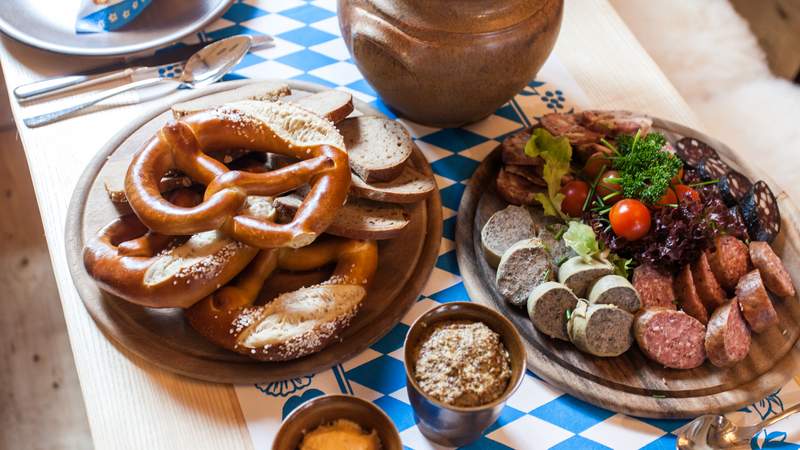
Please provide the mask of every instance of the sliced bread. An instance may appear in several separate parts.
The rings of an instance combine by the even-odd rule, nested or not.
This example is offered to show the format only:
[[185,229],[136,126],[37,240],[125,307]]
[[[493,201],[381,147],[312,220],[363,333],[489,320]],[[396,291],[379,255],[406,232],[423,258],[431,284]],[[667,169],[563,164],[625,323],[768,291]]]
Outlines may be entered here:
[[575,308],[578,300],[572,291],[561,283],[550,281],[537,285],[531,292],[527,301],[527,308],[528,314],[535,328],[541,332],[551,337],[563,340],[569,340],[567,329],[568,312]]
[[[125,158],[112,158],[108,160],[103,168],[101,175],[104,186],[107,193],[112,202],[117,203],[127,203],[124,185],[128,168],[131,162],[132,156]],[[190,187],[193,183],[189,177],[181,175],[162,177],[159,183],[159,188],[161,193],[166,193],[181,188]]]
[[499,265],[501,257],[506,250],[517,242],[535,237],[536,233],[536,227],[528,210],[524,207],[511,205],[503,209],[495,212],[481,229],[481,239],[484,255],[489,265],[495,268]]
[[[354,239],[368,239],[372,240],[391,239],[399,236],[409,223],[409,217],[405,210],[399,206],[385,204],[368,200],[355,198],[349,198],[346,204],[338,210],[334,220],[325,232],[334,235]],[[301,204],[303,199],[301,195],[294,193],[274,199],[274,205],[277,210],[279,221],[284,222],[290,221]]]
[[550,261],[550,257],[540,240],[535,238],[517,242],[505,251],[497,268],[496,281],[497,287],[501,295],[512,305],[525,307],[532,289],[544,282],[553,279],[554,269]]
[[346,92],[337,90],[326,90],[306,96],[295,99],[288,99],[293,103],[316,114],[326,118],[335,123],[342,122],[354,109],[352,99],[352,95]]
[[228,103],[245,100],[274,101],[291,93],[289,86],[285,83],[277,81],[266,81],[246,85],[242,87],[201,97],[173,105],[171,109],[173,116],[177,119],[193,113],[215,108]]
[[360,177],[367,182],[390,181],[396,178],[401,174],[404,164],[410,156],[414,147],[413,141],[407,131],[399,122],[385,118],[372,116],[362,116],[346,119],[337,125],[344,138],[351,169]]
[[354,196],[383,202],[407,204],[422,201],[435,190],[435,182],[432,175],[427,175],[422,173],[406,163],[401,174],[392,181],[368,183],[358,176],[353,174],[350,192]]

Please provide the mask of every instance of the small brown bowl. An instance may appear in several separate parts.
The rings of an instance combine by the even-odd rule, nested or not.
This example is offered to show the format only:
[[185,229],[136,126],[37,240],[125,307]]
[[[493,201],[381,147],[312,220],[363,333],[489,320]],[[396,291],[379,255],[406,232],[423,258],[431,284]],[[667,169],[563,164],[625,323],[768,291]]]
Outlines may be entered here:
[[325,395],[313,399],[296,408],[283,422],[273,442],[272,450],[297,450],[306,432],[310,432],[319,426],[340,419],[347,419],[358,424],[366,431],[375,430],[380,440],[382,450],[402,450],[403,446],[398,431],[387,415],[378,407],[371,402],[349,395]]
[[[509,397],[518,389],[524,377],[526,354],[520,335],[512,323],[501,314],[487,307],[472,302],[453,302],[436,307],[425,313],[412,324],[405,341],[404,354],[409,399],[419,420],[418,427],[425,436],[436,443],[453,447],[464,446],[478,439],[486,428],[496,421]],[[491,403],[473,407],[463,407],[447,405],[429,396],[421,390],[413,375],[416,362],[413,353],[420,340],[431,325],[439,322],[453,320],[481,321],[498,334],[509,353],[511,365],[511,377],[505,392]]]

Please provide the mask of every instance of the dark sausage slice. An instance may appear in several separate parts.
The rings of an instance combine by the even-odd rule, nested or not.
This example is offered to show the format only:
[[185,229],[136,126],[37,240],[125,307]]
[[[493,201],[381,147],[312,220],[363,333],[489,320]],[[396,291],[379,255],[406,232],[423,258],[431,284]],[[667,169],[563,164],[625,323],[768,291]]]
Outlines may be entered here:
[[740,204],[743,216],[751,239],[771,243],[780,232],[781,222],[780,212],[778,206],[776,198],[768,186],[763,180],[758,180],[752,187]]
[[731,169],[723,161],[717,157],[707,157],[701,161],[698,167],[698,171],[700,176],[703,181],[718,180],[725,176]]
[[715,239],[715,251],[708,254],[708,261],[711,269],[716,279],[723,288],[729,291],[734,291],[739,279],[747,273],[749,268],[749,253],[748,246],[743,242],[735,237],[728,235],[723,235]]
[[675,147],[676,154],[683,160],[686,165],[692,168],[698,168],[703,160],[710,157],[719,157],[716,151],[705,143],[694,138],[686,137],[676,142]]
[[722,197],[727,206],[735,206],[744,198],[752,186],[752,182],[744,175],[734,170],[730,170],[725,175],[721,177],[718,184],[720,191]]
[[707,311],[713,311],[724,303],[726,299],[726,294],[715,277],[712,271],[708,260],[707,251],[700,254],[700,258],[692,264],[692,273],[698,293],[703,303],[706,307]]
[[562,137],[566,137],[569,141],[571,145],[576,146],[598,142],[603,135],[590,130],[578,124],[577,117],[573,114],[566,114],[554,113],[545,115],[540,118],[540,122],[543,127],[554,136]]
[[758,270],[753,270],[740,279],[736,289],[736,294],[744,317],[754,332],[758,333],[762,332],[778,323],[778,317],[765,288]]
[[634,323],[634,336],[640,348],[647,357],[669,368],[682,369],[691,369],[700,366],[706,358],[704,343],[706,331],[704,326],[696,319],[683,312],[664,308],[653,308],[644,311],[637,316]]
[[641,298],[642,308],[655,307],[663,307],[671,309],[675,309],[676,297],[673,288],[673,281],[671,275],[660,271],[653,266],[648,264],[644,264],[635,268],[633,274],[633,286]]
[[540,157],[532,158],[524,154],[524,149],[531,136],[531,129],[525,129],[510,135],[504,139],[501,145],[501,154],[503,163],[508,164],[540,166],[545,162]]
[[507,202],[516,205],[538,205],[539,203],[534,198],[534,193],[539,192],[546,192],[545,188],[537,186],[524,178],[517,175],[512,174],[501,168],[496,181],[497,189],[501,197]]
[[699,296],[695,287],[690,266],[687,263],[679,272],[675,279],[675,292],[680,306],[682,310],[704,324],[708,323],[708,313]]
[[731,302],[719,307],[712,315],[708,323],[705,339],[705,351],[711,363],[718,367],[728,367],[733,365],[745,358],[749,352],[751,341],[751,334],[739,308],[738,300],[734,298]]
[[775,253],[768,243],[761,241],[751,241],[749,249],[749,254],[754,265],[758,270],[766,287],[775,294],[782,297],[793,297],[796,293],[794,285],[788,272],[780,259]]

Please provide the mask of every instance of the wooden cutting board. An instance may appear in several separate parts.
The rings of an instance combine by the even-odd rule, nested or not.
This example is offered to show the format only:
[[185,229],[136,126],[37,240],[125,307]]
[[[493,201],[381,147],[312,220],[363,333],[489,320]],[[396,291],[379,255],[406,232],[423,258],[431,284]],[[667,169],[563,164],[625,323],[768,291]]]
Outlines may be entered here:
[[[70,203],[66,227],[67,255],[73,280],[87,310],[107,337],[124,350],[130,351],[164,369],[194,378],[215,382],[234,383],[252,383],[282,380],[318,372],[356,356],[392,329],[416,301],[435,264],[442,233],[441,203],[438,189],[425,201],[409,207],[410,223],[400,237],[379,242],[379,265],[374,280],[358,314],[336,342],[320,352],[300,359],[283,362],[260,362],[214,346],[188,326],[180,309],[153,309],[132,304],[101,291],[83,267],[82,254],[84,243],[106,224],[126,211],[110,202],[101,178],[109,162],[127,158],[139,149],[143,143],[171,118],[170,102],[135,120],[107,144],[87,167],[77,186]],[[254,81],[238,81],[219,84],[183,99],[194,98],[236,88]],[[294,95],[302,95],[327,89],[310,83],[288,81]],[[412,163],[424,173],[431,174],[431,168],[419,149],[414,149]],[[357,112],[370,115],[383,115],[364,103],[353,99]]]
[[[499,147],[485,159],[475,172],[462,199],[457,217],[456,242],[458,262],[465,286],[472,299],[502,313],[514,323],[526,342],[528,367],[538,375],[567,393],[604,408],[631,415],[658,418],[686,418],[709,413],[727,412],[759,400],[783,385],[794,375],[800,373],[800,304],[797,298],[776,299],[775,306],[780,318],[779,325],[761,334],[753,334],[751,351],[746,359],[730,369],[717,368],[707,362],[694,370],[678,370],[665,368],[645,358],[636,345],[623,355],[613,358],[602,358],[580,352],[571,343],[549,338],[535,330],[524,309],[514,307],[505,301],[496,289],[495,272],[483,258],[480,233],[483,226],[493,213],[508,206],[497,194],[495,180],[502,163]],[[764,179],[776,193],[782,216],[782,231],[773,245],[789,270],[796,285],[800,286],[800,234],[797,227],[800,214],[796,205],[769,178],[750,169],[725,145],[703,134],[671,122],[655,119],[655,128],[666,135],[671,143],[684,136],[694,137],[710,144],[734,168],[755,180]]]

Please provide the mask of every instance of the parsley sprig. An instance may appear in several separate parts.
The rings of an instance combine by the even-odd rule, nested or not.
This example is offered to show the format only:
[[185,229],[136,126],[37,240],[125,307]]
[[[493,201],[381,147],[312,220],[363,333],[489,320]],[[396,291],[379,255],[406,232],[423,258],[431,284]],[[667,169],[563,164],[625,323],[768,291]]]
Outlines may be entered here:
[[614,168],[620,172],[620,178],[615,180],[621,187],[624,197],[639,199],[645,203],[651,205],[656,204],[665,193],[670,184],[670,180],[677,174],[682,165],[681,160],[670,153],[662,150],[666,143],[666,139],[661,133],[651,133],[643,137],[637,132],[635,136],[625,135],[618,136],[615,147],[610,147],[615,154],[612,158]]

